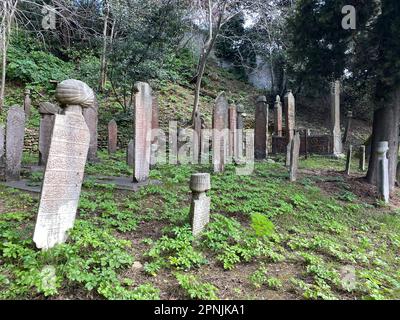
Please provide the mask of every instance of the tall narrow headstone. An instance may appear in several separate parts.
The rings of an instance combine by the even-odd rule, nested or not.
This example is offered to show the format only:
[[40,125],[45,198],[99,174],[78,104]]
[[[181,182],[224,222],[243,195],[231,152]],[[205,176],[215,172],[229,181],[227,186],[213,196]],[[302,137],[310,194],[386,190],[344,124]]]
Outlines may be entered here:
[[281,137],[282,135],[282,104],[279,95],[277,95],[274,107],[274,127],[275,135]]
[[47,162],[52,132],[54,123],[55,115],[61,112],[61,109],[56,105],[49,102],[41,102],[39,105],[39,112],[41,117],[40,121],[39,136],[39,165],[44,166]]
[[213,162],[214,172],[220,172],[224,171],[224,166],[227,160],[228,156],[228,142],[229,137],[228,134],[228,103],[225,96],[225,93],[221,92],[217,97],[215,103],[213,114],[213,121],[212,144],[213,153],[212,160]]
[[190,184],[190,188],[192,192],[192,197],[190,211],[190,220],[192,228],[192,233],[195,237],[200,234],[209,221],[210,205],[210,197],[207,196],[206,192],[211,189],[210,179],[210,175],[207,173],[197,173],[191,175]]
[[229,124],[229,156],[234,159],[235,159],[236,150],[237,144],[236,140],[237,138],[237,109],[235,105],[231,105],[228,110]]
[[86,123],[89,129],[90,135],[90,145],[88,153],[88,162],[97,162],[98,160],[97,156],[98,142],[98,113],[99,105],[98,101],[95,97],[92,105],[88,108],[83,108],[83,115]]
[[378,159],[377,163],[378,167],[377,181],[378,185],[378,189],[379,195],[385,203],[389,203],[390,190],[389,181],[389,164],[387,156],[387,153],[389,149],[389,145],[387,141],[381,141],[383,142],[378,142],[376,148],[375,152],[377,153]]
[[359,166],[359,170],[364,171],[365,171],[366,155],[366,149],[365,145],[361,145],[363,146],[360,146],[360,153]]
[[308,157],[309,139],[309,137],[311,133],[310,134],[310,129],[304,129],[304,135],[305,139],[304,137],[305,144],[304,142],[305,154],[305,159],[309,158]]
[[26,119],[28,119],[30,115],[31,103],[30,93],[30,89],[25,89],[24,94],[24,110]]
[[295,99],[293,95],[291,90],[289,90],[285,96],[284,99],[285,114],[286,126],[286,140],[288,144],[292,139],[294,135],[295,123]]
[[58,114],[55,117],[48,159],[44,175],[37,218],[33,239],[38,248],[47,249],[65,241],[67,237],[67,231],[73,227],[77,210],[84,174],[84,170],[90,142],[90,133],[82,114],[82,107],[91,107],[94,97],[93,90],[81,81],[71,79],[61,82],[56,89],[56,99],[65,107],[63,116]]
[[285,166],[288,167],[290,166],[291,160],[291,154],[293,138],[292,138],[291,142],[290,140],[286,147],[286,151]]
[[267,146],[268,124],[268,108],[267,101],[265,96],[259,96],[256,103],[255,114],[255,135],[254,139],[255,147],[255,159],[260,160],[265,159],[267,155]]
[[134,142],[135,149],[134,158],[134,174],[133,178],[134,182],[139,182],[146,181],[149,176],[150,164],[151,142],[152,114],[152,91],[148,83],[143,82],[139,82],[135,84],[137,91],[135,97],[135,109]]
[[346,165],[345,174],[348,175],[350,175],[351,168],[352,154],[352,145],[349,145],[348,152],[347,150]]
[[244,109],[242,105],[238,105],[237,108],[237,128],[235,154],[235,160],[237,161],[242,158],[243,152],[243,148],[244,146],[243,141],[244,133],[243,135],[244,125]]
[[109,121],[108,126],[108,153],[111,154],[115,153],[117,151],[118,137],[118,127],[116,121],[113,119]]
[[342,143],[344,144],[347,143],[348,137],[350,136],[351,132],[351,124],[353,115],[352,111],[348,111],[346,116],[347,120],[345,131],[343,137]]
[[22,158],[24,143],[25,119],[25,114],[24,109],[18,106],[14,106],[9,109],[7,117],[6,140],[6,168],[5,173],[6,181],[17,181],[20,179],[20,175]]
[[332,84],[331,93],[331,131],[333,142],[333,155],[336,157],[343,157],[343,150],[341,133],[340,122],[340,81],[336,81]]
[[5,142],[5,134],[4,125],[2,124],[0,124],[0,166],[2,166],[4,162],[4,158],[5,150],[4,146]]
[[156,96],[152,96],[152,111],[151,130],[152,128],[151,135],[151,142],[150,163],[150,167],[152,167],[156,162],[157,154],[159,147],[159,143],[158,139],[159,139],[158,133],[159,125],[159,109],[158,100]]
[[290,159],[290,163],[289,178],[291,182],[295,182],[297,179],[298,164],[299,160],[300,146],[300,133],[296,132],[293,139],[292,140],[290,154],[291,152]]
[[134,165],[134,143],[133,139],[131,139],[128,144],[127,147],[126,158],[126,162],[129,167],[133,167]]

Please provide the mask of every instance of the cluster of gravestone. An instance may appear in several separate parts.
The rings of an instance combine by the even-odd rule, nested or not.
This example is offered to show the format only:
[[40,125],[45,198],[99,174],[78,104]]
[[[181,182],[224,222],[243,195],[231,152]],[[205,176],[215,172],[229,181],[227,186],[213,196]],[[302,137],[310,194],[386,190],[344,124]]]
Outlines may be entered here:
[[[85,165],[87,161],[99,161],[97,157],[97,147],[98,103],[92,89],[81,81],[70,79],[59,83],[56,89],[56,97],[60,106],[46,102],[39,103],[39,111],[41,115],[39,145],[39,164],[45,168],[34,235],[34,241],[37,247],[47,249],[66,240],[66,231],[73,227],[84,177]],[[234,162],[240,165],[245,150],[251,157],[246,159],[265,160],[268,155],[268,108],[266,96],[258,97],[255,108],[255,126],[250,139],[243,140],[244,120],[243,106],[229,105],[224,93],[220,93],[216,99],[213,112],[212,131],[204,130],[194,145],[201,146],[198,153],[191,151],[192,159],[204,156],[203,147],[211,139],[213,167],[214,172],[223,172],[226,163]],[[165,150],[166,138],[160,134],[158,119],[158,104],[148,83],[138,82],[136,86],[133,134],[127,148],[126,161],[133,169],[133,176],[127,184],[133,185],[148,181],[150,168],[160,159],[158,154]],[[23,108],[16,106],[9,108],[7,117],[6,128],[0,125],[0,163],[4,167],[5,181],[16,181],[20,179],[21,163],[24,144],[25,121],[29,117],[31,101],[26,90]],[[286,164],[289,168],[289,178],[292,182],[296,181],[299,158],[302,146],[307,156],[309,143],[308,132],[303,140],[295,125],[295,98],[290,90],[284,97],[284,112],[282,112],[282,104],[278,95],[274,108],[274,131],[272,137],[272,149],[274,149],[274,139],[285,139]],[[190,213],[193,235],[199,234],[209,220],[210,202],[207,192],[211,187],[209,173],[196,173],[191,176],[190,183],[192,198]],[[342,153],[343,143],[340,126],[340,83],[334,82],[332,93],[332,123],[330,140],[332,155],[339,157]],[[385,201],[389,200],[387,142],[380,142],[376,151],[379,156],[378,190]],[[108,125],[108,151],[111,155],[116,152],[118,130],[116,120],[111,120]],[[179,140],[176,122],[174,122],[173,134],[169,133],[169,153],[178,148]],[[346,169],[349,174],[353,146],[349,147]],[[365,170],[365,147],[362,146],[363,153],[359,165]],[[179,163],[179,152],[175,152],[173,163]],[[348,121],[345,136],[349,134],[351,122]],[[285,113],[285,128],[281,122]]]

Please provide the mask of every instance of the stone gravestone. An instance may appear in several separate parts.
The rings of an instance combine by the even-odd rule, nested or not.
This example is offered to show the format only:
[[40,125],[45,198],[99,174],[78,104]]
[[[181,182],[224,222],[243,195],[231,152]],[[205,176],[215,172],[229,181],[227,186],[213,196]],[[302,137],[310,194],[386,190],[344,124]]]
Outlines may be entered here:
[[381,141],[383,142],[378,142],[376,148],[375,152],[377,153],[378,157],[377,166],[378,164],[377,184],[379,195],[385,203],[389,203],[390,190],[389,185],[389,164],[387,156],[387,153],[389,149],[388,145],[389,145],[387,141]]
[[190,211],[190,220],[192,228],[192,232],[195,237],[200,234],[209,221],[210,205],[210,197],[207,196],[206,192],[211,189],[210,179],[210,175],[207,173],[197,173],[191,175],[190,184],[190,188],[192,191],[192,197]]
[[267,101],[265,96],[259,96],[256,103],[255,114],[255,135],[254,139],[255,147],[255,160],[262,160],[266,158],[267,154],[267,146],[268,124],[268,106],[266,102]]
[[236,140],[237,138],[237,109],[235,105],[231,105],[228,109],[229,127],[229,157],[233,159],[235,159],[237,144]]
[[43,181],[37,218],[33,240],[38,248],[46,249],[51,248],[57,244],[65,242],[67,236],[66,232],[73,227],[77,210],[84,174],[84,170],[90,143],[90,133],[82,114],[82,108],[91,106],[94,99],[94,91],[81,81],[69,79],[62,82],[56,87],[56,96],[61,105],[66,105],[63,115],[56,115],[51,139],[49,154]]
[[156,164],[157,153],[159,148],[159,143],[158,139],[159,139],[158,135],[157,135],[159,127],[159,109],[158,100],[156,96],[152,96],[152,114],[151,127],[152,131],[151,136],[151,146],[150,165],[151,167]]
[[352,111],[348,111],[346,116],[347,120],[346,126],[342,141],[343,144],[347,143],[347,141],[351,133],[351,124],[353,116],[353,115]]
[[332,84],[331,93],[331,131],[333,142],[333,155],[336,157],[343,157],[343,150],[341,134],[340,121],[340,81],[336,81]]
[[348,175],[350,175],[351,168],[352,152],[352,145],[349,145],[348,152],[347,150],[346,165],[345,174]]
[[227,160],[228,148],[228,103],[225,96],[225,93],[222,92],[217,96],[213,112],[213,121],[212,144],[213,155],[212,157],[214,172],[224,172],[224,166]]
[[293,139],[292,140],[290,153],[290,165],[289,178],[291,182],[295,182],[297,179],[298,164],[299,160],[300,148],[300,133],[296,132]]
[[26,119],[29,118],[30,114],[31,105],[30,90],[31,89],[25,89],[24,95],[25,93],[24,100],[24,110]]
[[5,141],[5,134],[4,125],[2,124],[0,124],[0,166],[2,166],[4,162],[4,157],[5,151],[4,147]]
[[20,180],[20,175],[22,158],[24,143],[25,119],[25,114],[24,109],[18,106],[14,106],[9,109],[7,117],[6,140],[6,168],[5,173],[6,181],[16,181]]
[[291,142],[290,140],[286,147],[286,155],[285,166],[288,167],[290,166],[291,160],[291,153],[293,138],[292,138]]
[[94,103],[88,108],[84,108],[83,111],[83,115],[86,123],[89,129],[90,135],[90,145],[88,153],[88,158],[86,159],[90,162],[97,162],[98,160],[97,156],[98,142],[98,113],[99,105],[97,100],[95,96],[94,101]]
[[295,99],[293,95],[291,90],[289,90],[285,96],[284,99],[285,110],[286,128],[286,139],[287,143],[290,143],[294,135],[295,123]]
[[134,143],[133,139],[131,139],[128,144],[127,148],[126,157],[126,162],[128,166],[133,168],[134,164]]
[[235,157],[235,161],[239,161],[239,159],[241,159],[243,155],[243,140],[244,120],[244,109],[242,105],[238,105],[237,108],[237,117],[236,138]]
[[277,95],[274,107],[274,127],[275,135],[279,136],[280,138],[282,135],[282,104],[279,95]]
[[41,117],[40,121],[39,136],[39,166],[43,166],[47,164],[48,155],[53,127],[54,123],[55,115],[56,114],[60,113],[61,109],[56,105],[49,102],[41,102],[39,105],[39,112]]
[[366,155],[366,149],[365,145],[361,145],[363,146],[360,146],[360,153],[359,166],[359,170],[364,171],[365,171]]
[[152,112],[152,91],[148,83],[143,82],[139,82],[135,84],[137,91],[135,98],[135,109],[134,142],[135,151],[134,154],[134,173],[133,178],[134,182],[142,182],[147,180],[149,176],[150,164],[151,142]]
[[111,154],[115,153],[117,151],[118,137],[118,127],[116,121],[113,119],[109,121],[108,126],[108,153]]

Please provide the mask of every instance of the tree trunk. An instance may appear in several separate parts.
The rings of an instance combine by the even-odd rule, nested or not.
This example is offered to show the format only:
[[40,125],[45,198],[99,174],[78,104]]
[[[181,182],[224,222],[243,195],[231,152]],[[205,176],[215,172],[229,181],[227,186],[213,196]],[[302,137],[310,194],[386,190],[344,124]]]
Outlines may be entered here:
[[107,31],[109,15],[109,7],[107,2],[106,4],[106,13],[104,18],[103,35],[103,46],[101,58],[100,78],[99,87],[99,92],[103,92],[105,86],[106,78],[106,63],[107,43]]
[[392,191],[395,185],[396,179],[396,171],[398,159],[399,139],[400,108],[400,87],[393,92],[387,105],[375,111],[374,115],[371,148],[371,153],[367,175],[367,181],[372,184],[376,184],[376,181],[378,169],[377,156],[374,151],[376,146],[379,141],[389,141],[389,147],[388,155],[389,163],[389,178],[390,190]]

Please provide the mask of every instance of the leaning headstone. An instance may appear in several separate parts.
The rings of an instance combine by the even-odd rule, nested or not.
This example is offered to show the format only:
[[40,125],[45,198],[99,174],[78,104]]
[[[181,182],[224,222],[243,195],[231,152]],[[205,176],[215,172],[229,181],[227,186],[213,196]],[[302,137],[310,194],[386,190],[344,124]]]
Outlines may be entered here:
[[343,150],[341,133],[340,122],[340,81],[336,81],[332,84],[331,93],[331,131],[333,142],[333,155],[336,157],[343,157]]
[[268,108],[267,101],[265,96],[259,96],[256,103],[255,114],[255,135],[254,139],[255,147],[255,160],[262,160],[266,158],[267,154],[267,146],[268,124]]
[[352,152],[352,145],[349,145],[348,152],[347,150],[346,165],[345,174],[348,175],[350,175],[351,168]]
[[24,94],[24,110],[26,119],[28,119],[30,115],[31,103],[30,93],[30,89],[25,89]]
[[389,203],[390,190],[389,187],[389,164],[387,156],[387,153],[389,149],[389,145],[387,141],[381,141],[383,142],[378,142],[376,148],[375,152],[377,153],[378,159],[377,163],[378,165],[378,171],[377,177],[378,189],[379,195],[385,203]]
[[293,139],[291,144],[290,157],[290,163],[289,178],[290,182],[295,182],[297,179],[298,164],[299,160],[300,146],[300,133],[296,132]]
[[62,82],[56,87],[56,99],[65,107],[63,115],[56,114],[52,134],[48,159],[44,175],[38,212],[33,239],[38,248],[47,249],[65,241],[67,237],[67,231],[73,227],[78,205],[90,141],[90,133],[82,114],[82,108],[91,106],[94,99],[94,92],[84,83],[77,80],[70,79]]
[[212,143],[213,157],[212,155],[213,162],[214,172],[224,172],[224,166],[227,160],[228,148],[228,103],[225,96],[225,93],[222,92],[217,96],[213,112],[213,122]]
[[352,111],[348,111],[346,116],[347,120],[346,126],[342,141],[343,144],[347,143],[348,137],[350,136],[351,132],[351,124],[353,115]]
[[41,102],[39,105],[39,111],[41,118],[40,117],[39,140],[39,166],[43,166],[47,163],[48,155],[53,127],[54,123],[55,115],[61,112],[61,108],[56,105],[49,102]]
[[5,151],[4,147],[5,141],[5,134],[4,125],[2,124],[0,124],[0,166],[2,166],[4,162],[4,157]]
[[14,106],[9,109],[7,117],[6,140],[6,166],[5,173],[6,181],[16,181],[20,180],[20,175],[22,158],[24,143],[25,119],[25,114],[24,109],[18,106]]
[[294,135],[295,123],[295,99],[293,95],[291,90],[289,90],[285,96],[284,99],[285,112],[286,126],[286,140],[288,144],[292,139]]
[[83,111],[83,115],[86,123],[89,129],[90,135],[90,145],[88,153],[88,159],[86,159],[90,162],[97,162],[98,160],[97,156],[98,142],[98,113],[99,105],[97,100],[95,96],[93,104],[88,108],[84,108]]
[[362,145],[360,148],[359,170],[364,171],[365,171],[366,157],[366,149],[365,145]]
[[210,179],[210,175],[207,173],[197,173],[191,175],[190,184],[190,188],[192,192],[192,197],[190,211],[190,220],[192,228],[192,233],[195,237],[200,234],[209,221],[210,205],[210,197],[207,196],[206,192],[211,189]]
[[108,126],[108,153],[111,154],[115,153],[117,151],[118,137],[118,127],[116,121],[113,119],[109,121]]
[[282,135],[282,104],[279,95],[277,95],[274,107],[274,127],[275,135],[281,137]]
[[229,125],[229,155],[231,158],[235,158],[237,143],[236,141],[237,137],[237,109],[235,105],[231,105],[228,109]]
[[144,82],[139,82],[135,84],[137,91],[135,98],[135,109],[134,142],[135,151],[134,154],[134,173],[133,178],[134,182],[142,182],[148,180],[150,168],[151,138],[152,116],[152,91],[150,85]]
[[126,162],[129,167],[133,167],[134,165],[134,143],[133,139],[131,139],[128,144],[127,147],[126,158]]

